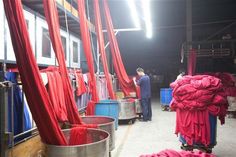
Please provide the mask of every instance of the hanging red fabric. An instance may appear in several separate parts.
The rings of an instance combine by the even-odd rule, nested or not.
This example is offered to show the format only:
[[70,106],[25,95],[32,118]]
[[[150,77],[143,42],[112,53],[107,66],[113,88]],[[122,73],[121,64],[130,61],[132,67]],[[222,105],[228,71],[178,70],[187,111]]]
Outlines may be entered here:
[[105,77],[107,81],[107,86],[110,98],[113,99],[115,99],[116,98],[114,93],[112,85],[112,81],[111,81],[109,72],[107,60],[105,48],[104,43],[104,38],[102,30],[101,17],[100,13],[99,2],[98,0],[94,0],[95,19],[96,25],[95,24],[96,28],[97,35],[99,46],[100,53],[101,55],[101,59],[103,64],[104,74],[105,72]]
[[64,122],[68,121],[67,114],[66,106],[65,102],[64,93],[61,76],[60,75],[58,71],[53,71],[55,72],[48,72],[46,73],[48,78],[48,91],[53,107],[54,110],[56,114],[58,122]]
[[189,54],[188,61],[188,75],[194,76],[193,75],[195,74],[196,66],[196,61],[197,57],[196,50],[195,49],[191,49]]
[[97,93],[96,81],[94,65],[94,61],[92,53],[90,38],[87,20],[85,12],[85,4],[84,0],[78,0],[78,10],[80,22],[80,26],[82,41],[85,54],[87,61],[89,71],[91,78],[91,89],[90,89],[92,92],[92,99],[94,102],[98,102],[99,100]]
[[5,12],[7,19],[11,37],[13,47],[16,58],[17,64],[21,78],[25,94],[32,114],[39,131],[42,141],[48,144],[66,145],[67,143],[65,138],[57,122],[56,116],[46,89],[43,83],[35,58],[34,58],[32,46],[31,46],[26,22],[24,17],[22,5],[21,0],[3,0]]
[[76,80],[76,94],[77,96],[81,96],[82,94],[86,93],[87,90],[86,87],[84,80],[83,75],[80,71],[75,71],[74,73]]
[[69,78],[68,72],[66,66],[63,46],[62,43],[60,33],[59,21],[56,3],[55,0],[43,0],[43,3],[46,20],[48,24],[50,37],[52,44],[57,60],[59,64],[59,68],[61,75],[62,81],[65,97],[65,101],[67,109],[67,115],[68,119],[71,124],[80,124],[83,122],[82,121],[77,110],[72,91],[72,87]]
[[123,92],[126,94],[124,95],[129,95],[131,91],[132,92],[136,92],[136,88],[134,83],[132,79],[129,79],[129,78],[124,67],[123,62],[121,57],[119,48],[117,40],[114,33],[114,30],[111,18],[110,11],[108,5],[107,0],[103,0],[105,15],[106,26],[107,28],[110,45],[112,57],[114,65],[114,68],[116,73],[121,87]]

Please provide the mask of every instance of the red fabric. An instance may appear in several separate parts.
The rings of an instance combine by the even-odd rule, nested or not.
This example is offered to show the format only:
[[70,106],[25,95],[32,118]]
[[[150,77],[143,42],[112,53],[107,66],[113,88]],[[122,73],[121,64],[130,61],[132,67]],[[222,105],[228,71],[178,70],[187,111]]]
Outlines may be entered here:
[[53,112],[52,104],[48,95],[46,89],[44,85],[35,59],[33,54],[33,50],[31,46],[26,22],[24,16],[23,11],[22,4],[20,0],[4,0],[3,2],[11,36],[12,43],[17,63],[23,86],[32,115],[37,125],[42,141],[48,144],[67,145],[66,140],[57,122],[56,116],[54,110]]
[[89,138],[88,135],[88,129],[84,127],[75,127],[71,129],[70,134],[69,145],[78,145],[87,144],[92,142],[92,137]]
[[110,45],[112,57],[114,65],[114,68],[116,73],[121,87],[123,92],[126,94],[124,95],[129,95],[130,92],[136,92],[135,85],[132,79],[129,78],[124,67],[120,52],[117,40],[114,33],[114,30],[110,14],[110,11],[108,5],[107,0],[103,0],[105,16],[106,26],[107,28]]
[[210,145],[210,135],[209,112],[213,115],[218,116],[223,124],[227,106],[224,104],[227,104],[226,97],[223,91],[223,86],[220,79],[211,76],[205,75],[197,75],[195,76],[184,76],[182,79],[178,80],[171,84],[171,86],[173,89],[173,98],[171,104],[171,108],[176,111],[176,134],[180,133],[186,140],[189,145],[191,145],[194,143],[200,143],[206,145]]
[[77,110],[76,103],[75,103],[72,91],[72,87],[69,78],[68,72],[66,66],[64,53],[64,49],[62,43],[60,33],[59,21],[56,3],[55,0],[43,0],[43,3],[46,20],[48,24],[50,37],[52,44],[57,60],[59,64],[59,68],[61,76],[65,97],[65,102],[67,109],[67,115],[68,119],[71,124],[80,124],[82,123],[81,119]]
[[95,102],[93,101],[89,101],[89,102],[86,109],[86,115],[94,115],[95,113]]
[[77,87],[76,90],[76,94],[77,96],[81,96],[82,94],[86,93],[87,90],[86,87],[83,76],[84,75],[80,72],[75,72],[76,84],[77,84],[76,87]]
[[195,49],[191,49],[189,54],[188,61],[188,75],[192,75],[191,76],[195,74],[196,65],[196,61],[197,57],[196,50]]
[[105,77],[107,81],[107,86],[110,98],[112,99],[116,99],[115,94],[113,90],[112,83],[112,79],[111,81],[108,67],[106,54],[105,49],[104,42],[104,38],[102,30],[101,16],[100,13],[99,4],[99,0],[94,0],[95,19],[96,25],[95,24],[96,28],[97,35],[99,46],[100,53],[101,55],[101,59],[103,64],[104,74],[105,72]]
[[80,22],[80,26],[82,41],[85,54],[87,61],[89,71],[91,78],[91,86],[90,90],[92,91],[92,99],[94,102],[98,102],[99,100],[97,93],[96,81],[94,65],[92,64],[94,63],[91,46],[89,31],[88,27],[87,20],[85,12],[85,4],[84,0],[78,0],[78,10]]
[[204,153],[200,151],[194,152],[186,151],[182,151],[178,152],[174,150],[167,149],[165,150],[160,152],[156,154],[146,155],[142,155],[139,157],[216,157],[215,155],[211,154]]
[[53,105],[53,108],[56,114],[57,118],[57,119],[59,122],[63,122],[68,121],[67,114],[67,112],[65,102],[64,93],[61,76],[60,76],[59,72],[55,71],[56,72],[47,72],[48,82],[48,91],[51,101]]

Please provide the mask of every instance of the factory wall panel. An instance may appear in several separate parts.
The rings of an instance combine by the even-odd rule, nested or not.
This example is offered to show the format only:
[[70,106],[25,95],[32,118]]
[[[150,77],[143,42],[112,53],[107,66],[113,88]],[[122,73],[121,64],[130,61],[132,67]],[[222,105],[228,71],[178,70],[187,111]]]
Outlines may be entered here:
[[71,62],[71,67],[78,68],[80,68],[80,40],[74,36],[71,35],[70,38],[70,46]]
[[[0,42],[0,60],[3,60],[4,58],[5,53],[4,46],[4,24],[1,24],[0,27],[0,35],[1,33]],[[0,3],[0,20],[1,22],[4,21],[4,15],[3,4],[1,0]]]

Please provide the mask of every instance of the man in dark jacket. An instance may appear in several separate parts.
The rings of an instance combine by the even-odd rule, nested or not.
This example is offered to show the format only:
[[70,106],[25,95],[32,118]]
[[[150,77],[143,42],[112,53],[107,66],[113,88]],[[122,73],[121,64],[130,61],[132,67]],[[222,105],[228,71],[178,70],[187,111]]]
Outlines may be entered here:
[[152,116],[151,99],[151,89],[150,80],[149,76],[145,74],[143,69],[141,68],[137,68],[137,73],[140,77],[137,82],[137,85],[140,86],[141,96],[141,103],[143,114],[143,121],[150,121],[152,120]]

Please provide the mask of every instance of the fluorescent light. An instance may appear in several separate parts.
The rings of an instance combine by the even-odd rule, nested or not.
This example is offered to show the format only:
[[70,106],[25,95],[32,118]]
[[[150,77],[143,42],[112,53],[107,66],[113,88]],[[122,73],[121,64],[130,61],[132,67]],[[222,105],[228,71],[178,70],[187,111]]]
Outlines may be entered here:
[[136,28],[139,28],[140,30],[141,27],[139,19],[136,8],[135,1],[136,0],[129,0],[127,1],[131,11],[131,15]]
[[151,15],[150,0],[142,0],[143,11],[144,15],[146,30],[146,37],[148,38],[152,38],[152,26]]

